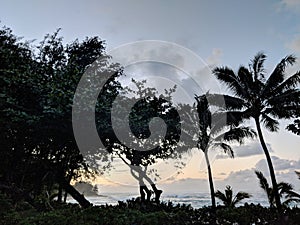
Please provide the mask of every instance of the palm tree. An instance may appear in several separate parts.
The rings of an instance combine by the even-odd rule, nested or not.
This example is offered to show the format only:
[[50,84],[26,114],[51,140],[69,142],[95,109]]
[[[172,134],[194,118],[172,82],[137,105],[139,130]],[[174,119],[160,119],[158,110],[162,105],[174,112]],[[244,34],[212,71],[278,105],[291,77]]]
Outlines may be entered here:
[[255,131],[254,131],[248,127],[242,127],[228,126],[223,120],[219,120],[215,118],[215,114],[212,114],[210,110],[206,95],[196,96],[195,98],[197,102],[197,110],[199,121],[199,131],[197,147],[204,153],[207,166],[208,176],[209,180],[209,184],[211,195],[212,208],[215,209],[216,205],[214,191],[213,177],[210,163],[208,155],[210,149],[221,149],[231,157],[234,158],[234,153],[231,147],[228,143],[234,141],[236,141],[242,144],[244,139],[249,137],[253,139],[256,135]]
[[[282,204],[285,206],[287,206],[292,202],[300,202],[300,195],[297,193],[293,191],[293,186],[290,184],[285,182],[281,182],[277,184],[277,186],[279,193],[280,198],[283,198],[284,196],[285,200]],[[257,176],[259,180],[260,186],[265,192],[267,195],[269,203],[271,208],[275,207],[275,197],[274,188],[270,186],[262,172],[259,171],[255,171],[256,175]]]
[[[294,56],[290,55],[282,59],[267,79],[265,77],[264,62],[267,56],[262,53],[258,53],[251,62],[248,68],[241,66],[236,73],[231,69],[227,67],[218,67],[213,70],[213,74],[233,92],[233,96],[216,94],[210,96],[209,100],[220,107],[222,112],[228,115],[227,119],[229,123],[235,124],[239,124],[253,117],[255,122],[260,142],[268,163],[272,184],[274,188],[274,192],[276,205],[279,211],[281,211],[281,204],[274,170],[271,158],[263,136],[261,122],[269,131],[273,132],[278,131],[279,127],[278,119],[289,119],[295,117],[300,107],[300,92],[299,88],[300,78],[300,71],[286,79],[285,69],[289,65],[293,65],[296,60]],[[224,100],[225,104],[220,104],[220,99]]]
[[250,198],[251,196],[251,195],[245,192],[238,192],[233,199],[233,192],[231,186],[227,185],[225,191],[225,193],[222,193],[222,192],[218,190],[215,194],[215,196],[221,200],[226,207],[231,207],[233,208],[238,203],[242,200],[246,198]]

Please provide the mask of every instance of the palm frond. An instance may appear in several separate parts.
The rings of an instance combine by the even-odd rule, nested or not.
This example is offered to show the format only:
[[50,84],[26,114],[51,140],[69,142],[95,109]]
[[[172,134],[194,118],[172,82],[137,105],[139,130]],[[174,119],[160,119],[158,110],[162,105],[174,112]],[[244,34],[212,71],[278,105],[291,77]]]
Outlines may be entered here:
[[242,109],[242,108],[247,106],[244,100],[240,98],[227,95],[217,94],[213,94],[207,93],[206,95],[209,105],[216,106],[222,109],[227,110],[237,110]]
[[252,63],[252,67],[254,74],[255,81],[256,79],[260,80],[264,78],[264,62],[266,58],[266,55],[262,52],[258,52],[255,56],[251,63]]
[[236,127],[238,128],[233,128],[228,131],[224,133],[224,140],[227,141],[236,141],[242,144],[245,138],[254,138],[256,136],[256,132],[252,129],[249,127]]
[[249,95],[248,94],[245,88],[233,71],[233,70],[227,67],[218,67],[214,69],[213,69],[212,73],[216,76],[218,80],[219,80],[223,83],[236,95],[243,98],[248,98]]
[[266,95],[264,96],[268,97],[271,97],[278,94],[283,93],[284,91],[293,89],[297,87],[300,83],[300,70],[293,75],[288,78],[284,81],[278,86],[270,92],[269,93],[265,93]]
[[273,207],[275,202],[274,202],[275,200],[274,191],[272,187],[270,187],[268,183],[266,178],[265,177],[262,172],[258,171],[255,171],[256,174],[259,180],[260,186],[265,192],[267,196],[270,206],[271,207]]
[[263,113],[261,116],[262,119],[260,120],[264,123],[263,124],[269,131],[274,132],[278,131],[279,129],[279,122],[276,120],[267,115],[268,114]]
[[296,59],[297,58],[292,55],[289,55],[284,58],[281,61],[275,68],[266,82],[265,89],[264,87],[263,94],[268,96],[268,94],[278,87],[284,80],[285,76],[285,70],[288,65],[292,65],[295,63]]
[[195,100],[197,101],[197,111],[199,119],[199,125],[200,129],[202,132],[206,132],[209,127],[210,129],[211,125],[211,113],[209,109],[208,101],[207,100],[206,95],[203,95],[199,96],[195,96]]
[[[262,83],[261,81],[257,79],[255,75],[253,77],[253,72],[249,71],[250,70],[243,66],[239,66],[241,67],[238,69],[237,77],[238,76],[240,82],[244,88],[246,93],[247,93],[247,98],[246,98],[248,101],[252,99],[260,92],[259,88],[261,87]],[[262,71],[261,74],[263,73]]]
[[289,89],[277,95],[274,95],[267,100],[267,103],[273,106],[280,105],[282,105],[294,103],[299,105],[300,95],[300,90],[298,89]]
[[243,122],[248,119],[250,119],[250,115],[247,110],[243,111],[219,111],[212,114],[212,129],[214,129],[218,130],[218,128],[223,128],[225,125],[232,126],[236,127]]
[[220,191],[215,192],[215,197],[216,197],[222,201],[225,206],[230,207],[235,207],[236,204],[242,200],[246,198],[250,198],[251,196],[251,195],[245,192],[238,192],[233,199],[233,191],[230,185],[227,185],[225,189],[225,193],[223,193]]
[[215,191],[215,197],[221,200],[224,204],[225,206],[226,204],[224,203],[227,203],[227,199],[224,193],[222,193],[219,189],[216,193]]
[[300,202],[300,194],[295,192],[291,190],[289,192],[288,190],[286,197],[289,198],[297,198]]
[[268,195],[269,193],[270,188],[267,180],[261,171],[257,171],[256,169],[255,173],[259,180],[260,186]]
[[229,206],[232,201],[233,197],[233,193],[232,189],[230,185],[227,185],[225,191],[225,195],[227,199],[228,203]]
[[281,182],[277,184],[280,196],[284,195],[282,194],[288,194],[286,193],[292,192],[293,188],[294,187],[290,184],[285,182]]
[[271,108],[267,108],[261,113],[267,115],[269,114],[277,119],[289,119],[295,117],[295,115],[299,112],[300,108],[300,104],[299,106],[291,104],[293,105],[289,106],[286,106],[282,105],[281,107],[279,106]]
[[252,197],[253,196],[248,193],[244,192],[238,192],[235,197],[233,201],[233,205],[235,205],[244,199]]
[[223,142],[214,142],[211,147],[215,149],[218,148],[222,149],[224,153],[228,155],[229,157],[234,158],[234,152],[230,145],[227,144]]

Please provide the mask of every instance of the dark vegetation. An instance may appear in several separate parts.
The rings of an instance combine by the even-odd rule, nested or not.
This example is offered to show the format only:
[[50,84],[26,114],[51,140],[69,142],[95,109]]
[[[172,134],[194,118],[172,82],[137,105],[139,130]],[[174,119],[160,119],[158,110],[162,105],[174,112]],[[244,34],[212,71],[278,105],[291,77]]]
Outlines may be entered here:
[[25,203],[20,203],[15,207],[11,202],[1,196],[1,200],[0,223],[4,225],[13,225],[18,224],[27,225],[51,225],[55,224],[60,225],[80,224],[93,225],[97,224],[122,225],[132,225],[137,224],[142,225],[169,224],[173,225],[184,224],[240,224],[244,225],[249,224],[261,225],[266,224],[278,225],[285,224],[295,225],[299,223],[300,215],[300,211],[298,208],[286,209],[284,217],[279,219],[275,209],[263,207],[259,205],[248,204],[238,207],[226,207],[218,206],[215,215],[212,211],[210,207],[205,207],[198,209],[194,209],[188,205],[175,205],[170,202],[163,202],[158,204],[154,203],[142,203],[138,200],[134,199],[124,202],[120,202],[115,206],[95,206],[84,209],[72,204],[55,204],[52,210],[40,212]]
[[[133,81],[137,89],[136,93],[141,99],[134,106],[130,115],[130,127],[134,135],[139,138],[149,138],[149,121],[154,117],[161,117],[168,126],[166,138],[152,151],[137,151],[121,143],[114,133],[110,119],[112,104],[116,97],[121,94],[120,111],[130,102],[137,102],[127,95],[135,91],[123,86],[115,79],[123,74],[122,66],[109,63],[109,56],[105,55],[105,42],[95,37],[64,45],[58,29],[53,35],[46,35],[45,39],[36,46],[15,36],[9,28],[3,27],[0,31],[0,128],[1,132],[0,195],[0,224],[163,224],[198,224],[297,224],[300,220],[300,212],[298,208],[290,208],[289,204],[300,200],[299,194],[293,191],[293,187],[285,182],[277,182],[271,158],[263,137],[262,127],[274,132],[279,130],[279,119],[293,119],[286,129],[299,136],[300,72],[288,77],[285,73],[286,66],[294,64],[295,56],[287,56],[277,65],[268,78],[263,67],[266,57],[262,52],[256,55],[248,68],[241,66],[236,73],[226,66],[213,69],[213,74],[232,91],[232,95],[208,94],[201,96],[196,96],[194,105],[179,105],[177,110],[171,102],[172,95],[176,88],[166,90],[165,95],[158,97],[155,89],[145,87],[146,81]],[[235,155],[229,143],[236,142],[243,144],[244,138],[254,138],[257,133],[268,163],[272,186],[260,171],[255,171],[260,185],[265,192],[270,204],[269,209],[254,204],[235,207],[238,202],[251,196],[244,192],[238,192],[235,196],[229,185],[224,192],[214,191],[212,169],[207,156],[210,149],[220,149],[231,157]],[[160,202],[161,191],[148,175],[147,166],[168,158],[180,159],[191,147],[196,147],[203,152],[206,158],[212,206],[194,210],[191,206]],[[105,146],[105,151],[89,149],[89,156],[85,159],[79,150],[74,137],[72,125],[72,104],[77,85],[86,69],[93,69],[91,65],[98,57],[103,57],[98,63],[104,71],[113,71],[113,75],[105,84],[96,104],[96,124],[99,135]],[[72,181],[91,180],[99,173],[110,169],[112,160],[116,157],[120,159],[131,168],[131,173],[136,179],[140,189],[141,198],[120,202],[115,206],[94,206],[72,185]],[[193,127],[188,134],[180,133],[180,119],[176,110],[196,113],[198,117],[186,119],[187,127]],[[180,143],[180,148],[175,149],[178,144],[180,135],[192,136],[196,134],[197,142]],[[256,131],[242,124],[249,119],[254,119]],[[79,205],[66,204],[67,195],[74,198]],[[155,195],[154,200],[150,201],[152,194],[146,183],[150,184]],[[88,104],[79,109],[84,113],[90,110]],[[216,206],[215,197],[223,201],[223,206]],[[219,110],[211,113],[209,104],[216,106]],[[98,159],[103,164],[99,171]],[[226,116],[226,123],[219,122]],[[120,118],[119,127],[123,126]],[[85,93],[89,95],[88,89]]]

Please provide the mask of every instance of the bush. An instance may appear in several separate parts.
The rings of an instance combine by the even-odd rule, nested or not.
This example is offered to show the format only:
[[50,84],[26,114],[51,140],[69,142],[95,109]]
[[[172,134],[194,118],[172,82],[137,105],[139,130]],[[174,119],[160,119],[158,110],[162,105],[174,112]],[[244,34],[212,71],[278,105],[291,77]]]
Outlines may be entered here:
[[[81,225],[149,225],[163,224],[176,225],[205,224],[212,224],[216,222],[223,225],[230,224],[242,225],[247,224],[254,224],[258,225],[265,224],[280,224],[275,210],[252,204],[251,205],[245,204],[244,206],[233,208],[218,207],[215,215],[209,206],[198,209],[194,209],[189,205],[175,205],[170,202],[163,202],[159,204],[152,202],[142,203],[137,199],[128,200],[125,202],[120,202],[115,206],[106,205],[104,206],[95,206],[85,209],[80,208],[77,204],[51,204],[55,209],[42,212],[37,211],[29,207],[25,204],[14,207],[8,199],[5,199],[5,196],[0,196],[0,224],[7,225],[17,224],[22,225]],[[295,208],[291,209],[287,209],[284,218],[289,220],[280,223],[292,225],[297,224],[300,220],[300,209]]]

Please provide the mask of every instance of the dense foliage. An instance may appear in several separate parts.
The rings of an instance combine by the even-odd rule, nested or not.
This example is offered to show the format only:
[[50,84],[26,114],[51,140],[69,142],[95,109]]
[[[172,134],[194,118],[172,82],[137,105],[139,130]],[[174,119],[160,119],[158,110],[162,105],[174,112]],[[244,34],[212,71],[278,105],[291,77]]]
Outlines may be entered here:
[[0,30],[0,76],[1,90],[0,97],[1,117],[0,121],[1,133],[1,146],[0,189],[13,196],[16,201],[26,198],[34,205],[39,197],[50,199],[56,194],[60,202],[62,198],[62,190],[70,194],[84,206],[89,206],[88,202],[70,185],[70,181],[84,175],[88,176],[92,175],[84,161],[76,145],[72,128],[72,103],[77,84],[87,66],[104,53],[104,42],[97,38],[88,38],[81,42],[77,41],[64,46],[62,40],[58,35],[59,30],[52,35],[47,35],[43,41],[36,47],[31,46],[30,43],[23,42],[12,34],[11,30],[5,27]]
[[[141,204],[140,200],[133,199],[126,202],[120,202],[115,206],[104,206],[90,207],[86,209],[81,208],[76,205],[69,204],[57,205],[54,210],[49,211],[39,212],[27,205],[21,204],[14,208],[12,204],[1,196],[0,223],[4,225],[53,225],[51,224],[67,225],[72,224],[77,225],[81,224],[92,225],[97,224],[122,225],[132,225],[136,224],[143,225],[153,225],[165,224],[176,225],[180,224],[184,225],[195,224],[214,224],[215,219],[214,215],[209,207],[205,207],[198,209],[194,209],[188,205],[174,205],[170,202],[163,202],[159,204],[151,203],[145,203]],[[217,224],[237,224],[241,225],[252,224],[260,225],[265,224],[285,224],[294,225],[298,224],[300,217],[300,210],[297,208],[287,209],[283,217],[279,219],[274,209],[266,208],[259,205],[247,204],[236,208],[230,208],[218,206],[216,212]]]

